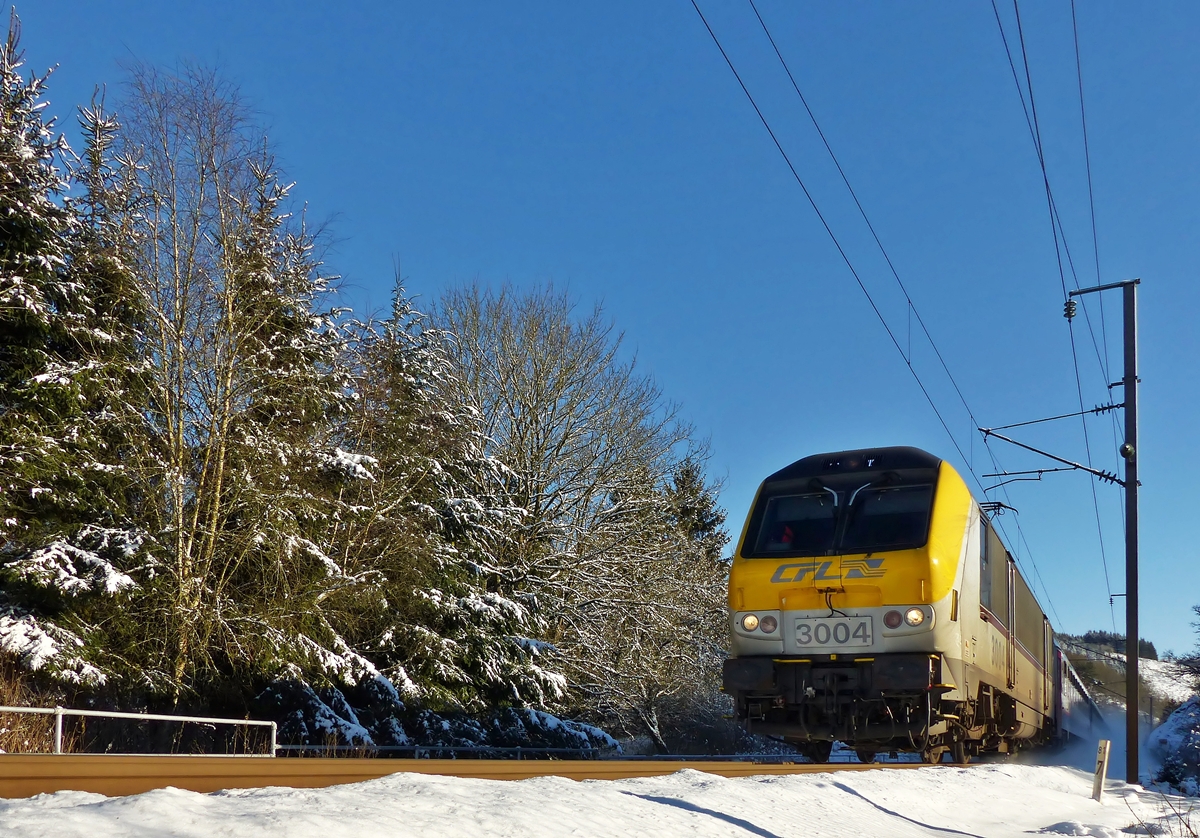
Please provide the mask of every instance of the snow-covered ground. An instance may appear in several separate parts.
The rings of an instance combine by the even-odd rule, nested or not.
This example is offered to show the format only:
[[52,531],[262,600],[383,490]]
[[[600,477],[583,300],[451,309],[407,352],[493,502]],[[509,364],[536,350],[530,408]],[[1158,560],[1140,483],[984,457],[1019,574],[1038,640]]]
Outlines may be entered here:
[[[72,791],[0,803],[0,835],[18,838],[114,838],[118,836],[224,836],[318,838],[366,838],[370,836],[736,836],[833,838],[837,836],[963,836],[985,838],[1039,834],[1116,838],[1131,834],[1194,835],[1200,831],[1200,813],[1189,815],[1195,799],[1177,798],[1110,779],[1103,804],[1090,800],[1095,742],[1078,741],[1067,750],[1033,749],[1006,761],[965,768],[946,767],[726,779],[688,769],[660,778],[579,782],[552,777],[513,782],[461,779],[405,773],[370,782],[315,790],[278,788],[199,794],[171,788],[119,799]],[[1142,778],[1147,782],[1167,755],[1198,739],[1199,703],[1185,705],[1170,724],[1151,734],[1141,757]],[[1192,691],[1167,664],[1143,660],[1143,676],[1157,696],[1185,698]],[[1114,708],[1105,737],[1113,741],[1109,777],[1124,776],[1122,717]]]
[[1150,751],[1162,768],[1155,776],[1158,780],[1191,796],[1200,795],[1200,697],[1193,697],[1174,711],[1167,720],[1150,734],[1147,744]]
[[1026,836],[1031,833],[1118,838],[1146,823],[1153,834],[1189,834],[1170,820],[1171,806],[1186,812],[1188,802],[1111,781],[1103,804],[1090,799],[1092,776],[1075,768],[996,763],[968,768],[947,767],[726,779],[688,769],[660,778],[579,782],[552,777],[510,782],[402,774],[364,783],[317,790],[267,789],[201,794],[169,789],[123,798],[68,792],[0,803],[0,830],[4,835],[103,838],[114,836],[288,836],[292,838],[364,838],[368,836],[761,836],[853,837],[872,836]]

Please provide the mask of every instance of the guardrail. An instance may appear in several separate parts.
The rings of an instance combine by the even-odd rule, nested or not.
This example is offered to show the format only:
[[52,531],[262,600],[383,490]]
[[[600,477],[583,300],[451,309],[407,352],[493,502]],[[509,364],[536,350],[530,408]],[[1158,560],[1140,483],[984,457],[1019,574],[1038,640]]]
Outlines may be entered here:
[[63,721],[64,716],[131,719],[142,721],[165,721],[242,726],[270,727],[271,733],[270,753],[266,754],[246,754],[241,756],[254,757],[275,757],[279,747],[277,743],[278,726],[275,721],[245,720],[222,718],[157,714],[132,713],[113,711],[78,710],[59,707],[43,708],[0,706],[0,713],[10,713],[54,716],[54,754],[62,755]]

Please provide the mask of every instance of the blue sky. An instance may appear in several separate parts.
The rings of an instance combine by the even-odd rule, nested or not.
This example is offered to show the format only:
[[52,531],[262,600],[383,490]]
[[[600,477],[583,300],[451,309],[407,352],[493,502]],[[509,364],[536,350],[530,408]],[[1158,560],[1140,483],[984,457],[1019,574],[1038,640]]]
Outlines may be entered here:
[[[411,292],[430,300],[449,284],[469,281],[565,284],[585,307],[601,299],[637,358],[712,445],[712,467],[736,532],[761,477],[802,456],[821,451],[895,444],[921,446],[968,470],[779,156],[688,1],[577,3],[229,3],[42,2],[19,4],[30,70],[58,64],[48,95],[65,128],[96,84],[120,85],[123,63],[196,61],[222,69],[253,103],[310,212],[330,220],[336,241],[328,263],[345,277],[345,301],[361,313],[385,306],[397,262]],[[991,427],[1080,409],[1042,177],[989,2],[800,4],[761,0],[759,6],[975,417]],[[1085,3],[1078,10],[1102,282],[1141,276],[1142,635],[1179,653],[1193,647],[1192,606],[1200,602],[1192,534],[1196,470],[1198,251],[1200,5]],[[985,449],[821,146],[747,2],[706,0],[702,7],[904,348],[942,412],[976,474],[993,471]],[[1124,628],[1122,599],[1110,613],[1109,593],[1125,591],[1120,491],[1097,485],[1109,580],[1105,576],[1090,485],[1080,473],[1009,485],[1008,539],[1058,628]],[[1049,175],[1079,277],[1067,286],[1096,284],[1069,2],[1054,0],[1021,9]],[[1086,457],[1079,419],[1014,431],[1020,438],[1075,460]],[[1086,408],[1110,397],[1083,317],[1074,326]],[[1106,330],[1112,381],[1120,377],[1120,299],[1088,306],[1098,344]],[[1117,438],[1110,417],[1089,420],[1094,464],[1115,471]],[[993,441],[992,450],[1007,469],[1040,468],[1044,461]],[[999,4],[1011,39],[1016,37],[1011,4]]]

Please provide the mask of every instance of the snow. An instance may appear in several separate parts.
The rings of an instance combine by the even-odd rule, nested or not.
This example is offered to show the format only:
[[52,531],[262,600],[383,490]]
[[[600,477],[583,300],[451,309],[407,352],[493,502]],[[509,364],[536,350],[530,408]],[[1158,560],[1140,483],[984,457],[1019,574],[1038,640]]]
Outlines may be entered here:
[[348,478],[369,481],[374,481],[374,476],[367,466],[376,467],[379,462],[376,458],[366,455],[347,452],[339,447],[331,454],[324,455],[324,464],[326,468],[342,473]]
[[1165,756],[1188,747],[1194,750],[1200,749],[1200,741],[1197,741],[1197,733],[1200,728],[1200,698],[1195,698],[1179,708],[1150,735],[1149,745]]
[[1161,661],[1145,659],[1139,659],[1139,676],[1144,685],[1155,695],[1167,700],[1181,704],[1189,700],[1196,692],[1193,677],[1188,670],[1171,661]]
[[[1139,657],[1138,667],[1140,680],[1151,695],[1157,698],[1180,704],[1185,702],[1197,693],[1195,677],[1190,670],[1171,660],[1157,660]],[[1092,648],[1086,645],[1070,642],[1066,643],[1074,653],[1081,653],[1091,660],[1106,661],[1124,671],[1126,656],[1121,652]]]
[[349,647],[339,635],[334,637],[335,650],[330,650],[305,635],[296,635],[292,640],[293,644],[308,657],[322,672],[349,683],[356,683],[365,678],[374,678],[380,675],[373,663]]
[[64,541],[56,541],[35,551],[26,558],[8,563],[7,568],[21,579],[45,588],[53,588],[68,596],[73,596],[92,591],[99,591],[112,595],[137,586],[132,578],[121,572],[95,552],[82,549]]
[[15,617],[8,614],[0,615],[0,647],[4,652],[18,656],[29,670],[38,671],[59,654],[59,644],[30,616]]
[[669,776],[623,780],[578,782],[554,776],[518,781],[477,780],[405,773],[367,782],[324,789],[273,788],[200,794],[170,788],[119,799],[74,791],[0,802],[0,819],[6,835],[105,838],[130,835],[355,838],[365,835],[412,836],[670,836],[812,836],[816,838],[883,836],[898,838],[956,835],[1001,838],[1037,834],[1116,837],[1131,833],[1180,834],[1181,823],[1169,823],[1172,806],[1186,812],[1186,802],[1110,780],[1103,804],[1090,799],[1092,779],[1088,772],[1065,767],[994,764],[965,768],[882,769],[866,771],[727,779],[685,768]]
[[81,658],[68,653],[68,649],[81,649],[84,644],[82,639],[62,628],[49,623],[43,624],[31,615],[9,608],[0,608],[0,651],[18,658],[23,667],[31,671],[46,671],[53,677],[69,683],[101,686],[108,680],[102,672]]
[[1147,745],[1152,755],[1162,763],[1162,769],[1157,776],[1158,780],[1186,793],[1190,796],[1200,796],[1200,695],[1190,699],[1179,707],[1158,727],[1148,736]]

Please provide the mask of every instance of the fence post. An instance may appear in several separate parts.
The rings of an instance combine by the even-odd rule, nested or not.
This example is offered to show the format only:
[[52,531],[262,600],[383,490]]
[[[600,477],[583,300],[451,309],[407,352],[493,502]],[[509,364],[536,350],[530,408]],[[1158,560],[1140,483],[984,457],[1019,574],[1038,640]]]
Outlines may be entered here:
[[277,742],[277,731],[278,727],[276,721],[271,721],[271,747],[270,756],[274,758],[277,756],[278,747]]
[[54,734],[54,754],[62,754],[63,724],[63,708],[56,705],[54,712],[55,719]]

